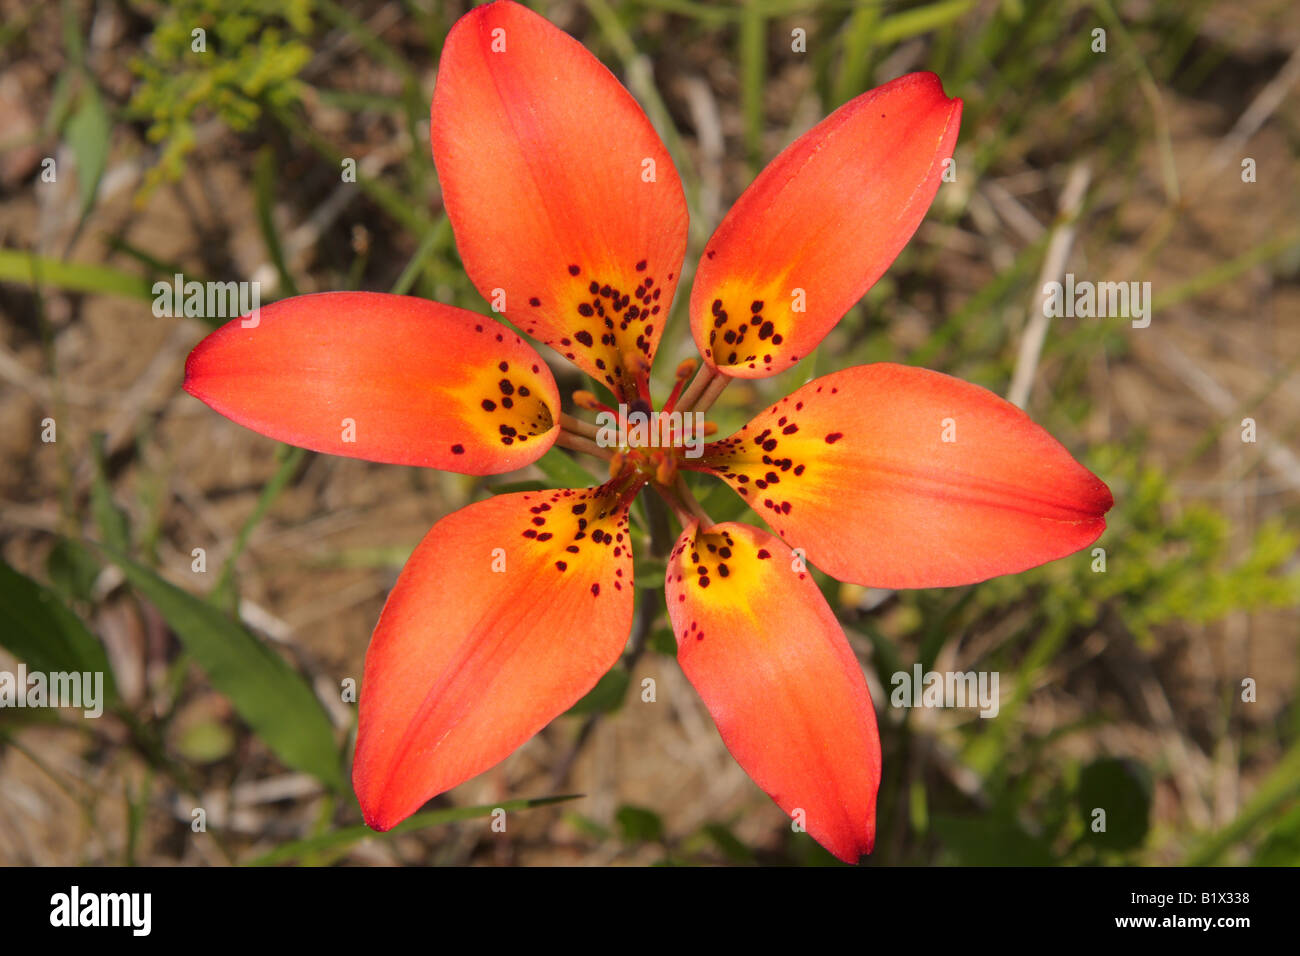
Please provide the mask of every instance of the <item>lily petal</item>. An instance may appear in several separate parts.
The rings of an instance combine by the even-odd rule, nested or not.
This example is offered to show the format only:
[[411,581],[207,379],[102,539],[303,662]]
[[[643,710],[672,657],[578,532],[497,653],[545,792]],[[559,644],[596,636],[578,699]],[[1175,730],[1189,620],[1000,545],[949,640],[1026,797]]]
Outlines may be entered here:
[[762,378],[785,370],[810,352],[888,268],[915,231],[939,188],[944,161],[951,156],[960,123],[962,101],[946,97],[938,78],[932,73],[908,74],[851,100],[793,143],[764,169],[731,209],[708,243],[693,284],[690,308],[692,332],[704,358],[713,367],[732,377]]
[[760,414],[732,437],[706,446],[698,467],[720,475],[791,545],[801,547],[816,565],[841,580],[885,588],[960,586],[1036,566],[1087,547],[1102,533],[1113,499],[1106,485],[1071,457],[1067,450],[1020,409],[983,388],[937,372],[887,363],[853,367],[812,381]]
[[341,292],[292,297],[261,308],[257,317],[232,321],[202,340],[187,359],[184,389],[229,419],[270,437],[321,452],[381,462],[434,467],[467,474],[494,474],[522,468],[544,454],[558,438],[559,393],[549,369],[534,349],[510,329],[470,312],[413,297],[373,293]]
[[835,617],[806,568],[785,544],[766,532],[740,523],[723,523],[704,531],[693,523],[678,540],[667,567],[666,595],[682,668],[708,708],[729,751],[748,774],[795,821],[839,859],[853,864],[873,847],[881,758],[875,715],[862,671]]
[[627,492],[608,485],[598,488],[503,495],[465,507],[438,522],[411,555],[385,605],[366,655],[353,781],[367,824],[378,830],[390,829],[434,796],[494,766],[579,699],[614,665],[629,636],[633,607],[632,558],[627,535]]
[[634,400],[636,371],[628,357],[652,361],[680,273],[687,232],[686,201],[672,160],[643,111],[610,72],[575,40],[520,4],[502,0],[474,9],[454,24],[443,49],[432,107],[432,148],[446,207],[466,270],[477,288],[523,331],[558,350],[625,401]]

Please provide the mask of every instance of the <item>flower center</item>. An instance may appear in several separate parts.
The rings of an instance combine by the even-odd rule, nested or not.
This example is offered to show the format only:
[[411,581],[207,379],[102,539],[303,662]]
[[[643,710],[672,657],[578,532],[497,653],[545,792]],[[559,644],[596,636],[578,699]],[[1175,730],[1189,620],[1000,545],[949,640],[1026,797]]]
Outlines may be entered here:
[[466,387],[467,399],[477,407],[478,425],[503,445],[527,442],[529,438],[549,432],[553,425],[553,413],[544,398],[545,391],[539,365],[523,366],[503,361],[473,377]]

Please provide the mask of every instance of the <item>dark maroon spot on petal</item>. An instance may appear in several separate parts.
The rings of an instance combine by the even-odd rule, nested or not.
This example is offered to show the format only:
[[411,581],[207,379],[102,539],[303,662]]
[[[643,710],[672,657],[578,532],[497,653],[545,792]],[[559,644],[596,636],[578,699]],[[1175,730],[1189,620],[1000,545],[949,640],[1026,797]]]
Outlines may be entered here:
[[535,308],[540,306],[541,302],[539,298],[535,297],[531,297],[529,300],[529,305]]
[[571,264],[568,268],[569,273],[573,276],[578,276],[581,270],[579,266],[575,264]]
[[828,434],[825,438],[825,442],[828,444],[833,444],[842,438],[844,434],[837,432]]
[[458,455],[464,454],[465,450],[463,445],[459,444],[454,444],[451,448],[452,453]]
[[567,563],[564,561],[556,561],[555,565],[559,571],[564,572],[567,568]]
[[600,587],[599,583],[593,583],[591,586],[591,592],[593,596],[598,596],[600,592]]
[[771,554],[765,549],[760,549],[757,553],[757,558],[762,559],[767,559],[771,557]]

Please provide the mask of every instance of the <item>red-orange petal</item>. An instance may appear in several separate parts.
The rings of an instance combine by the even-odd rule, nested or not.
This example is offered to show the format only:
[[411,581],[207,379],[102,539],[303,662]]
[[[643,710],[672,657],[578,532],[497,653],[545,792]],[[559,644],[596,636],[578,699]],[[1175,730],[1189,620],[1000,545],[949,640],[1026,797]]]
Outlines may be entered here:
[[576,41],[521,5],[502,0],[472,10],[454,25],[443,48],[432,107],[432,148],[446,207],[466,270],[480,292],[522,330],[556,349],[627,402],[635,398],[636,369],[624,369],[629,352],[651,361],[664,326],[680,272],[687,234],[687,212],[681,184],[670,157],[643,111],[610,72]]
[[961,100],[948,98],[934,73],[912,73],[851,100],[787,148],[763,170],[728,213],[708,243],[693,284],[690,308],[692,333],[707,363],[730,376],[757,379],[781,372],[811,352],[854,303],[880,278],[918,227],[939,187],[944,161],[951,156],[960,124]]
[[633,610],[632,558],[627,533],[627,510],[613,484],[598,488],[503,495],[462,508],[438,522],[412,554],[385,605],[366,655],[353,781],[367,824],[378,830],[390,829],[434,796],[497,764],[585,694],[616,661],[628,638]]
[[206,337],[187,358],[184,388],[224,416],[269,437],[317,451],[380,462],[434,467],[468,474],[495,474],[524,467],[549,450],[558,435],[559,393],[549,369],[529,344],[508,328],[470,312],[413,297],[373,293],[339,292],[293,297],[262,307],[256,318],[234,320]]
[[983,388],[937,372],[887,363],[853,367],[812,381],[763,412],[732,437],[706,446],[699,466],[725,478],[791,546],[802,548],[813,563],[837,578],[875,587],[910,588],[963,585],[1030,568],[1085,548],[1101,534],[1113,499],[1105,484],[1071,457],[1067,450],[1020,409]]
[[789,816],[839,859],[853,864],[873,847],[881,759],[875,715],[862,671],[835,617],[807,569],[784,543],[770,534],[741,523],[723,523],[704,531],[692,524],[679,539],[667,567],[666,595],[682,668],[708,708],[729,751],[748,774]]

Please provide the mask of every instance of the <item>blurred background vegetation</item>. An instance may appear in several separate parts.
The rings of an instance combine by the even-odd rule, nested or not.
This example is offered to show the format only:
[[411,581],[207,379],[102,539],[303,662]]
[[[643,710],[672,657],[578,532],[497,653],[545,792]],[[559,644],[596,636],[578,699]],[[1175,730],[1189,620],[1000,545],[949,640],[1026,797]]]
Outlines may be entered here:
[[[488,480],[333,458],[281,447],[225,420],[180,391],[185,355],[220,318],[155,318],[150,285],[157,279],[259,280],[264,301],[309,290],[404,291],[487,313],[460,267],[428,148],[428,109],[442,41],[467,4],[434,0],[0,0],[0,446],[0,669],[107,670],[112,698],[100,721],[69,711],[0,709],[0,864],[233,863],[830,863],[730,760],[704,709],[676,666],[661,601],[662,565],[639,560],[642,641],[589,697],[499,767],[441,797],[394,835],[368,833],[346,780],[356,705],[346,698],[383,600],[408,552],[438,517],[507,483],[588,480],[559,449],[522,474]],[[907,70],[932,69],[965,105],[954,175],[901,259],[805,363],[772,381],[733,384],[711,414],[725,433],[814,374],[881,359],[925,365],[1007,393],[1018,368],[1033,372],[1027,410],[1114,490],[1102,572],[1089,552],[975,587],[891,594],[821,580],[866,670],[880,716],[885,756],[875,865],[951,863],[1300,863],[1300,712],[1295,703],[1300,625],[1300,285],[1300,9],[1290,0],[950,0],[878,3],[843,0],[550,0],[529,4],[595,51],[646,108],[678,163],[691,208],[691,246],[657,370],[660,396],[677,361],[694,353],[684,311],[694,258],[728,206],[767,160],[840,103]],[[1021,353],[1042,284],[1066,271],[1095,280],[1151,281],[1155,305],[1149,329],[1118,319],[1053,319],[1040,352]],[[1000,672],[1001,713],[890,708],[891,674],[923,669]],[[719,482],[703,503],[717,519],[743,516],[743,505]],[[554,367],[564,395],[586,383],[561,360]],[[492,831],[491,807],[509,811],[506,833]],[[641,702],[643,678],[657,680],[657,702]],[[1089,827],[1095,807],[1108,809],[1104,834]]]

